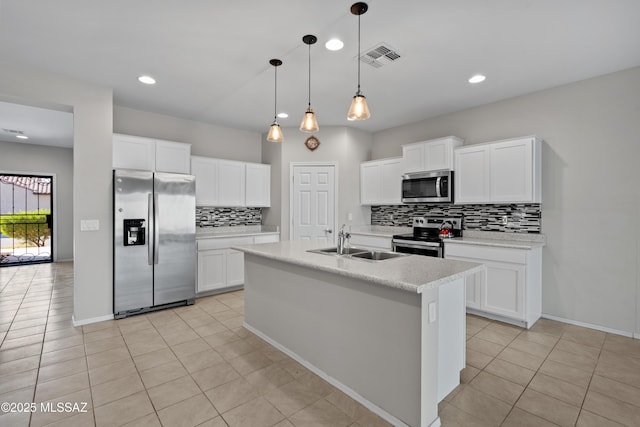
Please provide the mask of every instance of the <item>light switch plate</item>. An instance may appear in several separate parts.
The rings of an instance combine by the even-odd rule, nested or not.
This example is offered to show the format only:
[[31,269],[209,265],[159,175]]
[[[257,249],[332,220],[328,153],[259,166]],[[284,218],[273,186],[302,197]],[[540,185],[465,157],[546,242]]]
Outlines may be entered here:
[[95,219],[96,220],[81,220],[80,223],[80,230],[83,231],[98,231],[99,229],[99,220]]

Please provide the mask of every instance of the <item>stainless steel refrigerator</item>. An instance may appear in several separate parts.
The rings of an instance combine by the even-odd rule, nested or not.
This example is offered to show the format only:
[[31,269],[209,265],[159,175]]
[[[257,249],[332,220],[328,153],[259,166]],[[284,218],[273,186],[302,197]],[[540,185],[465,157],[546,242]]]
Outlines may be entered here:
[[189,175],[128,170],[113,170],[114,203],[114,317],[118,318],[171,306],[193,304],[195,297],[196,250],[195,239],[195,177]]

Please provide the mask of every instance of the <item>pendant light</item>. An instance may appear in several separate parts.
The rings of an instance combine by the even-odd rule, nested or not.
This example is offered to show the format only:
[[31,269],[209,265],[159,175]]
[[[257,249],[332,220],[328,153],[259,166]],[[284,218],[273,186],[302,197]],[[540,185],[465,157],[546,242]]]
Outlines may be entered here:
[[370,113],[367,105],[366,98],[361,92],[360,87],[360,32],[360,16],[368,11],[368,5],[363,2],[357,2],[352,5],[350,9],[351,13],[358,16],[358,55],[357,59],[358,65],[358,82],[357,91],[353,99],[347,115],[348,120],[365,120],[370,118]]
[[282,65],[282,61],[278,59],[272,59],[268,62],[274,67],[275,72],[274,85],[274,120],[269,129],[267,137],[267,141],[274,142],[283,142],[283,135],[282,130],[280,126],[277,121],[277,67]]
[[317,132],[319,128],[315,114],[312,109],[310,101],[311,85],[311,45],[316,43],[317,39],[315,35],[305,35],[302,39],[304,43],[309,46],[309,76],[308,83],[309,81],[308,94],[308,107],[305,113],[300,126],[300,130],[308,133]]

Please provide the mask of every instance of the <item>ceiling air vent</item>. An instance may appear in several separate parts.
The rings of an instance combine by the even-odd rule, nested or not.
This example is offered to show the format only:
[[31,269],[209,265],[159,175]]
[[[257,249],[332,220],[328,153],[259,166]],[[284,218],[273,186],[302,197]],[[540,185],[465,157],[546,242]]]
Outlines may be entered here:
[[384,65],[391,63],[397,60],[402,56],[398,53],[395,49],[384,43],[381,43],[369,50],[363,53],[360,58],[361,61],[372,66],[376,68],[380,68]]

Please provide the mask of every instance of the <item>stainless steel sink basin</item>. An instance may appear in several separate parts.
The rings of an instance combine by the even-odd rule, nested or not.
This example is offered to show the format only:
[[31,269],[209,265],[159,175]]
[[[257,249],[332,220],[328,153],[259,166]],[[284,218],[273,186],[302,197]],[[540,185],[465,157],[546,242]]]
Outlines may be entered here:
[[[327,247],[329,248],[316,249],[312,250],[308,250],[308,252],[315,253],[330,255],[338,255],[337,251],[337,247]],[[368,249],[353,247],[344,248],[343,254],[339,255],[351,255],[368,251]]]
[[349,257],[349,258],[373,261],[381,261],[405,256],[408,254],[384,251],[373,251],[364,248],[350,247],[344,249],[344,253],[339,255],[337,252],[337,247],[330,247],[327,248],[308,250],[308,252],[328,255]]
[[380,251],[368,251],[364,252],[357,253],[352,255],[352,258],[356,258],[369,260],[376,261],[381,261],[400,257],[407,256],[403,253],[390,252]]

